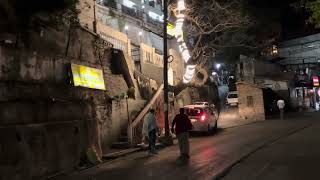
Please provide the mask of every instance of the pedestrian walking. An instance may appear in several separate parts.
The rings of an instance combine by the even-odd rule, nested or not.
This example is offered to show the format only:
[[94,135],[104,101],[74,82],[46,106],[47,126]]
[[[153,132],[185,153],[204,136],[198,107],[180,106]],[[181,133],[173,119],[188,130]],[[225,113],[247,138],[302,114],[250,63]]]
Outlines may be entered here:
[[142,133],[144,138],[147,138],[149,143],[149,155],[151,155],[158,154],[156,150],[156,147],[157,133],[159,133],[159,128],[156,120],[155,111],[154,109],[150,109],[150,111],[146,115],[144,119]]
[[190,120],[186,114],[184,108],[181,108],[180,110],[180,114],[177,114],[174,119],[172,123],[172,126],[171,131],[177,135],[180,151],[180,158],[183,159],[189,159],[189,130],[193,129],[192,128],[192,125]]
[[285,104],[285,101],[283,99],[279,99],[277,102],[277,105],[279,109],[280,113],[280,119],[283,120],[283,116]]

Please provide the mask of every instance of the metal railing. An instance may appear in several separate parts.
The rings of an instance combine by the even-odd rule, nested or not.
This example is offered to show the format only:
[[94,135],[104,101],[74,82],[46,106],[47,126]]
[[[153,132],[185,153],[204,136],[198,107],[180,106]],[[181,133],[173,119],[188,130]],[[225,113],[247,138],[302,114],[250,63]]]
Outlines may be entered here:
[[143,20],[143,12],[139,10],[130,8],[123,5],[121,5],[122,14],[123,13],[133,17],[137,18],[141,20]]
[[160,22],[151,18],[152,17],[147,16],[146,21],[147,19],[147,23],[157,28],[163,28],[163,24]]
[[131,122],[130,123],[128,127],[128,139],[131,146],[134,146],[140,143],[142,139],[142,129],[144,117],[153,106],[157,104],[157,102],[161,101],[163,97],[162,95],[163,93],[163,89],[164,85],[162,84],[158,89],[154,95],[148,103],[135,119]]
[[110,36],[102,32],[100,32],[100,34],[101,38],[111,43],[112,45],[113,43],[113,48],[116,49],[124,51],[122,52],[127,52],[128,50],[128,46],[127,42],[125,42]]
[[99,2],[98,0],[97,4],[103,5],[109,7],[114,8],[112,9],[117,9],[117,2],[114,0],[106,0],[108,1],[103,1],[102,3],[101,1]]

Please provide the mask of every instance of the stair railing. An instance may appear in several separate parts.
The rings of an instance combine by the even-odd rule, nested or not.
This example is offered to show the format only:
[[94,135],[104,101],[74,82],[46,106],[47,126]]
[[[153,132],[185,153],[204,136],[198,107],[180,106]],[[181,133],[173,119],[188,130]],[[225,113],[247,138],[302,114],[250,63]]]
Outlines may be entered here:
[[139,114],[133,121],[129,122],[130,123],[128,126],[128,140],[132,147],[133,146],[134,146],[141,142],[142,138],[142,128],[144,117],[149,111],[156,103],[158,99],[161,99],[164,85],[162,84],[158,89],[151,99],[148,103]]

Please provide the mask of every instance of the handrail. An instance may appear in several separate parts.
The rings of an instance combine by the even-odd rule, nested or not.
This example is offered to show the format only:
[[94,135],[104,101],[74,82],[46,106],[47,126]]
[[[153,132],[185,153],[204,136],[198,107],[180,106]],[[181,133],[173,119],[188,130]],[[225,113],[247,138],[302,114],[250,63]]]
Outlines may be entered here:
[[128,139],[130,144],[133,145],[134,145],[134,129],[142,122],[144,117],[148,112],[150,108],[154,105],[156,101],[162,94],[164,85],[162,84],[158,89],[157,91],[152,98],[144,108],[134,120],[135,121],[130,122],[129,126],[128,127]]
[[148,111],[158,98],[159,95],[161,95],[161,93],[163,90],[163,83],[158,89],[154,96],[152,98],[149,102],[141,112],[130,125],[130,126],[135,127]]

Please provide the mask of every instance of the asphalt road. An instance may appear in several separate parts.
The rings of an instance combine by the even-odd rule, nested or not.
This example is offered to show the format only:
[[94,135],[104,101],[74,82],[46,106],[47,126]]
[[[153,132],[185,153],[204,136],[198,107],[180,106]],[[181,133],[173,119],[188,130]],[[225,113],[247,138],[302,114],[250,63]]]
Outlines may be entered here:
[[[319,134],[320,130],[320,123],[316,123],[311,126],[300,130],[280,139],[258,151],[247,158],[244,158],[235,165],[226,175],[222,180],[249,180],[253,179],[266,180],[313,180],[320,179],[319,167],[320,159],[320,138]],[[318,115],[318,120],[320,120]]]
[[[301,115],[289,120],[277,120],[265,121],[247,125],[221,130],[216,134],[212,136],[200,136],[192,137],[191,142],[191,158],[188,164],[180,164],[176,159],[178,155],[178,146],[173,146],[161,150],[159,155],[152,157],[147,156],[147,152],[141,152],[130,155],[81,172],[77,172],[69,175],[55,178],[55,180],[123,180],[127,179],[134,180],[167,180],[172,179],[176,180],[211,179],[277,179],[294,179],[289,175],[291,171],[300,178],[310,171],[316,173],[320,155],[320,137],[318,133],[320,129],[320,124],[317,119],[318,115],[308,116]],[[306,171],[301,171],[302,167],[307,167]]]

